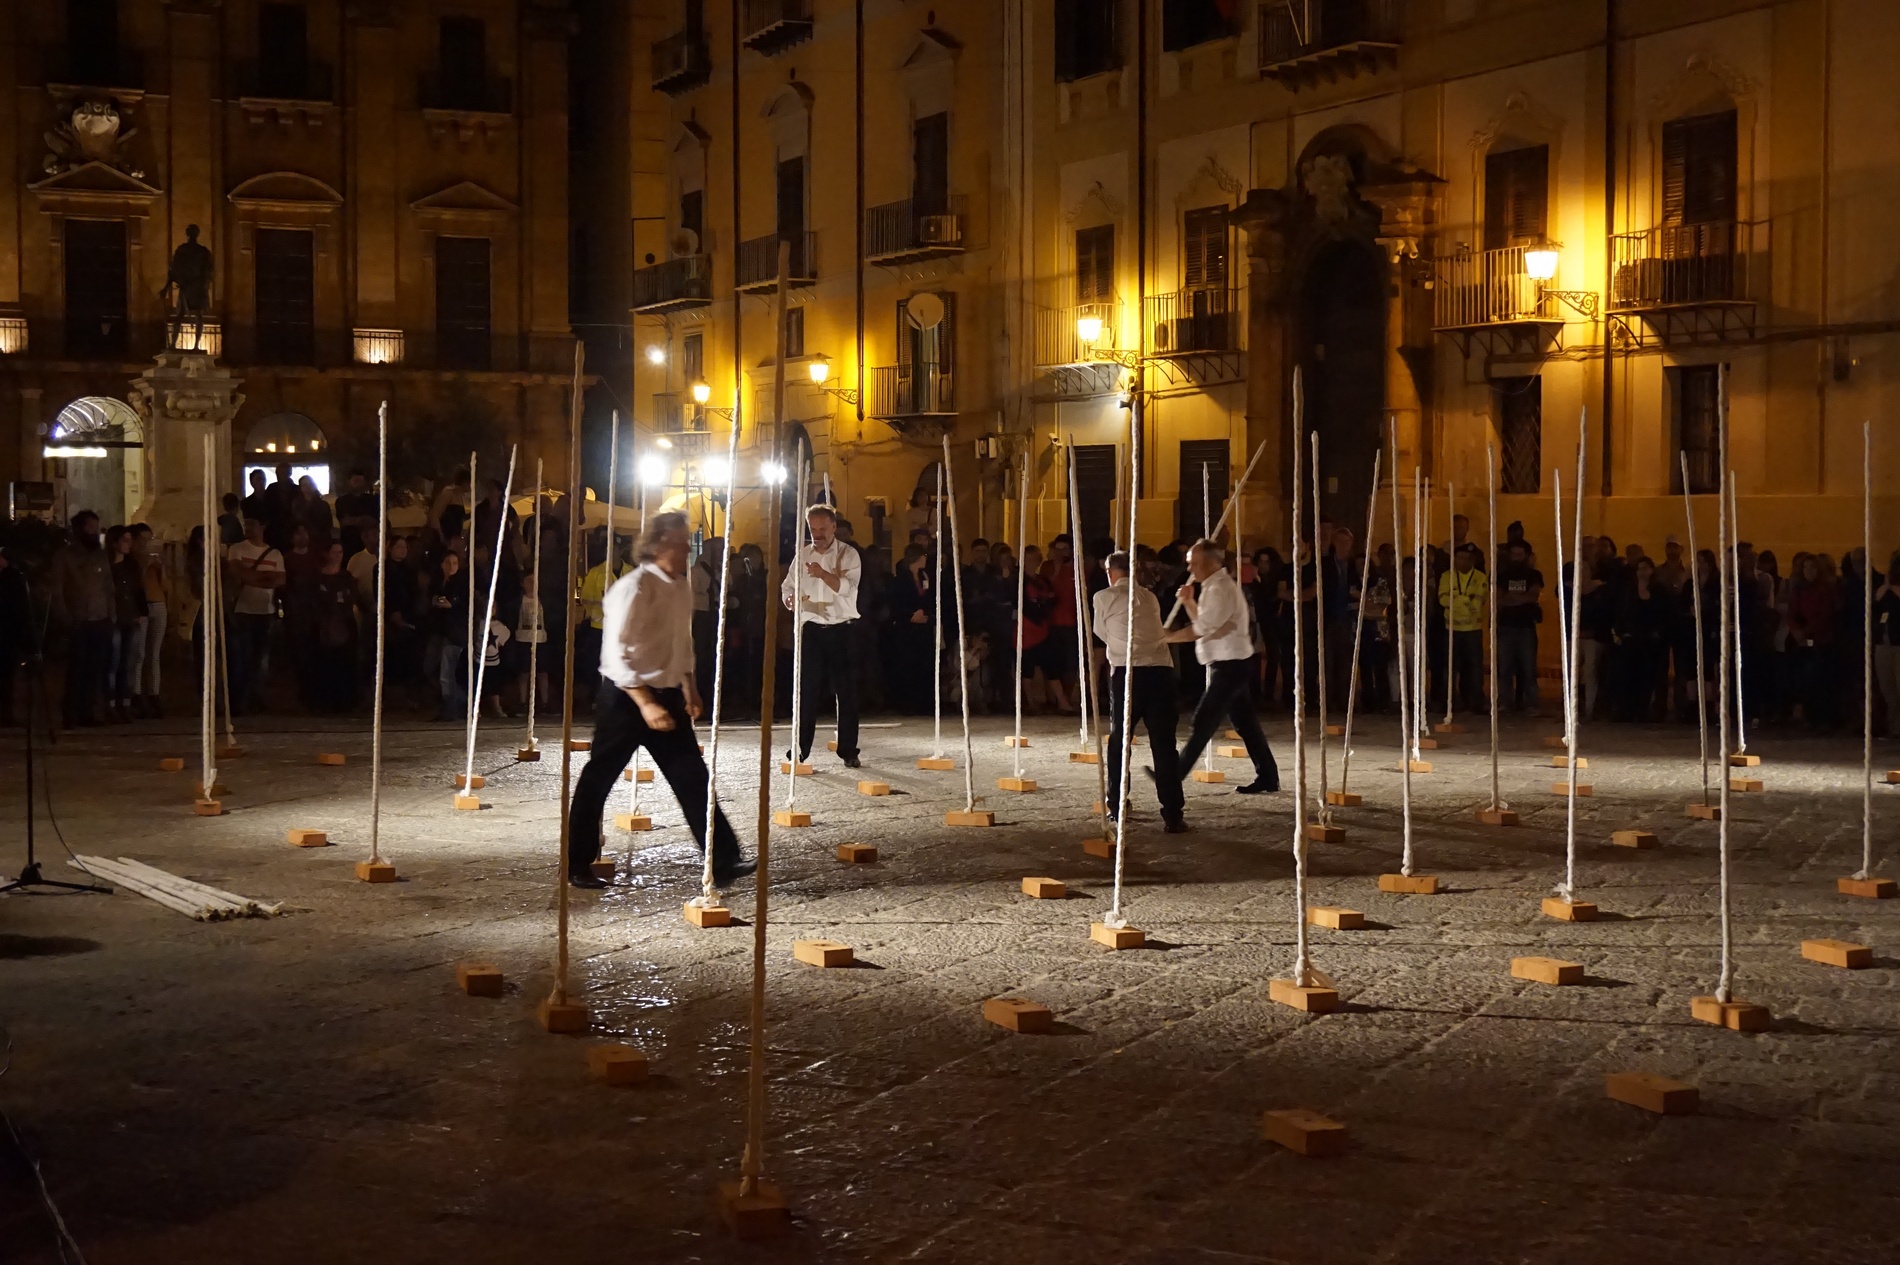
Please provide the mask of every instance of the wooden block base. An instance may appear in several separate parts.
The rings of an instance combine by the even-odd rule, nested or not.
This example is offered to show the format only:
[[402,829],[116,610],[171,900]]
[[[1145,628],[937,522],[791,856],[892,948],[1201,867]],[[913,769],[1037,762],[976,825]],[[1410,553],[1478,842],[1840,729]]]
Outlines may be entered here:
[[1493,826],[1515,826],[1519,824],[1519,815],[1513,810],[1505,809],[1487,808],[1479,811],[1477,817],[1481,824]]
[[1900,890],[1893,879],[1881,877],[1857,878],[1845,877],[1837,880],[1837,893],[1853,896],[1874,899],[1893,899]]
[[772,821],[775,825],[786,828],[802,828],[811,827],[812,819],[809,813],[801,810],[778,810],[773,813]]
[[731,925],[731,914],[729,908],[715,905],[705,906],[688,903],[683,906],[683,916],[688,923],[697,927],[706,928],[725,927]]
[[1432,729],[1435,734],[1459,734],[1467,732],[1467,726],[1455,721],[1453,722],[1440,722],[1433,724]]
[[1605,1075],[1606,1092],[1611,1099],[1660,1115],[1693,1115],[1699,1107],[1699,1093],[1695,1086],[1650,1073],[1624,1072]]
[[597,878],[610,881],[617,877],[617,862],[610,856],[603,855],[590,863],[589,870],[592,875]]
[[823,939],[794,940],[793,955],[797,961],[816,966],[829,968],[851,966],[854,961],[854,953],[851,947],[842,943]]
[[[1569,756],[1561,755],[1553,755],[1550,759],[1550,766],[1554,768],[1567,769],[1569,765]],[[1576,766],[1579,770],[1589,768],[1589,757],[1578,756]]]
[[1760,793],[1764,791],[1764,782],[1757,778],[1730,776],[1729,781],[1729,788],[1732,793]]
[[1262,1133],[1266,1140],[1303,1156],[1324,1157],[1340,1154],[1346,1148],[1347,1132],[1345,1126],[1316,1112],[1305,1109],[1282,1109],[1263,1112]]
[[536,747],[523,747],[518,749],[516,757],[518,762],[539,762],[542,757],[540,750]]
[[1243,759],[1248,758],[1248,752],[1244,745],[1224,745],[1216,747],[1216,755],[1221,758],[1234,759]]
[[1347,836],[1346,830],[1339,826],[1313,822],[1305,825],[1305,837],[1312,842],[1329,844],[1343,842]]
[[950,811],[945,814],[944,825],[952,827],[990,827],[994,825],[994,813],[985,810],[975,811]]
[[304,828],[290,828],[287,832],[287,842],[292,846],[303,848],[323,847],[328,846],[327,832],[320,830]]
[[1039,899],[1062,899],[1066,897],[1066,885],[1061,881],[1045,877],[1025,877],[1021,882],[1021,890],[1023,894]]
[[505,974],[495,965],[483,963],[466,963],[456,966],[456,977],[458,986],[466,995],[479,997],[496,998],[504,995]]
[[1311,925],[1338,930],[1356,930],[1364,928],[1364,914],[1360,911],[1339,907],[1309,907],[1306,911],[1307,922]]
[[1093,751],[1071,751],[1068,756],[1069,763],[1077,764],[1094,765],[1100,763],[1100,757]]
[[1848,969],[1862,969],[1872,966],[1873,962],[1871,947],[1835,939],[1815,939],[1801,941],[1801,955],[1805,959],[1827,965]]
[[1193,781],[1203,784],[1220,784],[1226,782],[1226,774],[1219,770],[1197,769],[1192,772],[1191,777]]
[[346,754],[338,753],[319,753],[316,758],[317,765],[331,767],[343,767],[347,762]]
[[193,812],[195,816],[208,817],[222,815],[223,811],[221,800],[206,798],[198,798],[193,805]]
[[1730,767],[1752,768],[1761,766],[1762,761],[1760,756],[1752,753],[1731,753],[1728,757],[1728,763]]
[[1335,989],[1317,986],[1300,986],[1290,979],[1271,979],[1270,984],[1270,998],[1273,1002],[1311,1013],[1328,1013],[1338,1008],[1339,996]]
[[721,1218],[736,1237],[747,1241],[776,1237],[788,1233],[791,1227],[788,1205],[780,1189],[775,1185],[761,1181],[750,1195],[742,1193],[743,1185],[738,1182],[720,1183],[717,1196],[717,1204]]
[[[791,762],[782,760],[778,763],[778,770],[781,775],[794,774],[799,777],[805,777],[812,776],[814,771],[813,766],[808,763],[800,762],[794,766]],[[641,772],[646,775],[642,780],[651,780],[651,771],[643,770]]]
[[182,772],[186,764],[182,758],[174,757],[166,757],[159,761],[159,770],[163,772]]
[[586,1030],[589,1020],[589,1010],[583,1005],[571,1002],[557,1002],[550,998],[542,1000],[537,1009],[537,1019],[541,1027],[549,1033],[563,1035],[576,1035]]
[[358,880],[370,883],[393,883],[398,879],[394,864],[386,861],[362,861],[356,863],[354,867],[355,876]]
[[1561,735],[1551,736],[1547,735],[1541,740],[1543,747],[1553,749],[1566,750],[1569,744],[1567,738]]
[[1432,762],[1419,759],[1413,759],[1406,762],[1410,772],[1414,774],[1428,774],[1433,772],[1434,766]]
[[1737,1031],[1748,1032],[1766,1031],[1771,1025],[1772,1019],[1766,1007],[1741,1001],[1721,1002],[1711,995],[1692,998],[1691,1014],[1695,1020]]
[[928,771],[952,771],[955,767],[955,763],[951,758],[931,757],[924,757],[916,760],[916,769]]
[[880,797],[889,796],[892,790],[888,782],[869,780],[859,780],[857,784],[857,790],[860,795],[871,797]]
[[[651,784],[655,778],[654,770],[646,768],[637,769],[629,768],[622,771],[622,780],[636,782],[640,784]],[[801,776],[809,771],[809,766],[801,766]],[[781,772],[785,771],[781,762]]]
[[1429,736],[1422,736],[1417,739],[1415,746],[1420,750],[1432,750],[1437,749],[1444,745],[1436,738]]
[[1337,724],[1328,724],[1324,726],[1325,735],[1329,737],[1344,737],[1344,726]]
[[589,1071],[597,1079],[610,1086],[621,1087],[639,1084],[646,1080],[648,1072],[648,1061],[645,1055],[628,1046],[610,1043],[591,1046],[586,1055]]
[[1346,791],[1329,791],[1325,797],[1327,805],[1339,807],[1357,807],[1363,803],[1363,798],[1360,794]]
[[626,813],[615,814],[614,822],[615,828],[622,831],[632,833],[649,831],[652,827],[652,822],[650,816],[646,814]]
[[1037,791],[1038,785],[1035,779],[1010,777],[1003,777],[998,779],[997,785],[999,790],[1023,793],[1029,793]]
[[827,741],[826,746],[827,751],[833,753],[837,752],[838,746],[836,739]]
[[1004,744],[1006,748],[1029,748],[1032,741],[1026,736],[1019,736],[1011,735],[1005,737]]
[[1894,785],[1900,785],[1900,769],[1895,769],[1886,771],[1884,780],[1887,784]]
[[457,793],[453,798],[454,809],[459,812],[466,811],[479,811],[482,805],[479,797],[474,795]]
[[227,785],[221,782],[214,781],[208,793],[202,782],[194,783],[193,787],[195,795],[201,799],[214,798],[228,794],[230,789]]
[[1720,805],[1692,803],[1686,806],[1686,815],[1692,819],[1711,821],[1720,821],[1721,812]]
[[1024,998],[1008,997],[996,997],[983,1002],[982,1013],[985,1020],[1015,1032],[1031,1034],[1047,1033],[1053,1029],[1053,1015],[1048,1007]]
[[[1570,794],[1571,787],[1567,782],[1551,782],[1550,791],[1552,795],[1566,797]],[[1575,792],[1578,797],[1593,797],[1593,787],[1590,783],[1579,782],[1575,787]]]
[[1575,922],[1596,921],[1598,916],[1598,908],[1594,903],[1568,900],[1557,896],[1543,898],[1540,908],[1545,915],[1558,920]]
[[876,862],[878,858],[878,850],[875,846],[858,843],[842,843],[837,846],[835,853],[838,860],[852,864],[867,864]]
[[1226,727],[1222,731],[1220,736],[1225,739],[1239,740],[1241,736],[1237,729],[1230,727]]
[[1115,854],[1115,842],[1105,838],[1091,838],[1083,841],[1082,846],[1086,855],[1112,860]]
[[1511,977],[1551,985],[1571,985],[1583,983],[1584,969],[1582,964],[1548,957],[1536,956],[1514,957],[1511,962]]
[[216,747],[216,758],[222,760],[242,758],[246,751],[241,745],[233,744],[223,744]]
[[589,752],[591,749],[591,739],[570,739],[568,746],[568,750],[572,752]]
[[1651,849],[1659,846],[1659,840],[1653,833],[1641,830],[1628,829],[1613,831],[1611,841],[1614,846],[1638,849]]
[[1131,927],[1114,928],[1100,922],[1096,922],[1091,925],[1090,937],[1092,941],[1114,950],[1123,950],[1141,948],[1145,942],[1145,935],[1141,930]]
[[1389,873],[1378,876],[1378,890],[1386,893],[1432,895],[1438,893],[1438,881],[1435,876],[1407,875],[1396,873]]

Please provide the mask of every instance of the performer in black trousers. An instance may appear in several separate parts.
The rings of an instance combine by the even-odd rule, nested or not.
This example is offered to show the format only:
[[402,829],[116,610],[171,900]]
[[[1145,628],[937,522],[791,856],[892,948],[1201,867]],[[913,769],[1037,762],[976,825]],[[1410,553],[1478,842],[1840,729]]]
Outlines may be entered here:
[[[1155,786],[1167,833],[1187,831],[1184,815],[1185,800],[1176,750],[1178,680],[1162,625],[1158,598],[1147,588],[1135,587],[1132,644],[1133,676],[1132,719],[1146,728],[1149,736]],[[1130,592],[1128,554],[1117,551],[1103,562],[1111,584],[1092,596],[1093,628],[1096,638],[1103,643],[1110,667],[1109,696],[1112,727],[1107,746],[1107,811],[1112,820],[1118,815],[1120,800],[1124,692],[1127,688]]]
[[[704,710],[694,677],[691,582],[687,574],[689,531],[685,515],[672,512],[655,515],[640,542],[635,569],[615,581],[604,597],[599,689],[590,757],[578,780],[570,809],[569,883],[576,887],[599,888],[609,884],[590,872],[600,853],[602,818],[608,796],[637,749],[645,748],[671,788],[699,848],[706,848],[706,798],[708,774],[691,723]],[[742,861],[737,839],[722,811],[715,810],[713,830],[714,883],[723,887],[754,870],[754,863]]]
[[1194,639],[1197,659],[1208,668],[1206,686],[1196,707],[1189,740],[1180,757],[1180,776],[1186,777],[1224,719],[1238,732],[1256,771],[1254,781],[1236,789],[1241,794],[1273,793],[1281,789],[1276,761],[1252,705],[1248,689],[1253,669],[1253,647],[1248,609],[1235,580],[1225,569],[1225,550],[1215,542],[1203,538],[1189,551],[1189,567],[1194,583],[1183,585],[1177,594],[1192,622],[1191,627],[1170,635],[1170,640]]
[[828,695],[836,697],[837,754],[847,767],[859,768],[859,711],[858,596],[863,562],[854,546],[837,539],[837,516],[832,507],[819,503],[806,511],[811,542],[801,543],[781,585],[781,596],[804,635],[800,688],[800,730],[797,740],[797,760],[806,762],[813,747],[820,703]]

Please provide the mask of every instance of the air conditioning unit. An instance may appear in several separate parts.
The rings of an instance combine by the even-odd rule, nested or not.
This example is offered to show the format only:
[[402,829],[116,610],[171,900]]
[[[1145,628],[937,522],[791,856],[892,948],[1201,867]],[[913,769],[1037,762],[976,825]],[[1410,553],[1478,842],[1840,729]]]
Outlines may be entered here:
[[959,245],[961,240],[961,230],[960,217],[953,215],[931,215],[920,217],[918,223],[918,235],[920,243],[928,245]]

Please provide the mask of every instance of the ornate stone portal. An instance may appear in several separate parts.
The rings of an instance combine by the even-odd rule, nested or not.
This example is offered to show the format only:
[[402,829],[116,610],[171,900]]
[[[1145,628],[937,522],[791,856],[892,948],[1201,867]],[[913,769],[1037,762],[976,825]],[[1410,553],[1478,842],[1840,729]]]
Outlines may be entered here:
[[216,464],[216,487],[221,490],[236,487],[231,467],[232,451],[231,424],[245,397],[237,389],[242,383],[209,355],[194,351],[166,350],[159,355],[153,367],[134,380],[128,400],[143,421],[145,434],[146,501],[130,519],[149,523],[160,541],[185,541],[193,527],[203,522],[204,437],[211,434]]

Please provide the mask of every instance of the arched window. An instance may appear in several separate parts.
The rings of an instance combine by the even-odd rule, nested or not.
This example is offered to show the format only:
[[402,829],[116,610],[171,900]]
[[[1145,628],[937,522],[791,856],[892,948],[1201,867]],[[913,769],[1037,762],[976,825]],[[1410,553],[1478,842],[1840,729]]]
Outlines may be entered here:
[[320,427],[306,415],[289,410],[269,415],[253,424],[246,436],[243,484],[248,487],[251,471],[262,470],[271,479],[278,464],[289,464],[292,483],[309,474],[321,494],[328,495],[331,490],[331,470],[329,462],[329,444]]
[[43,456],[64,461],[68,512],[91,508],[108,524],[125,522],[143,510],[146,487],[142,420],[123,400],[93,396],[74,400],[59,411],[48,429]]

